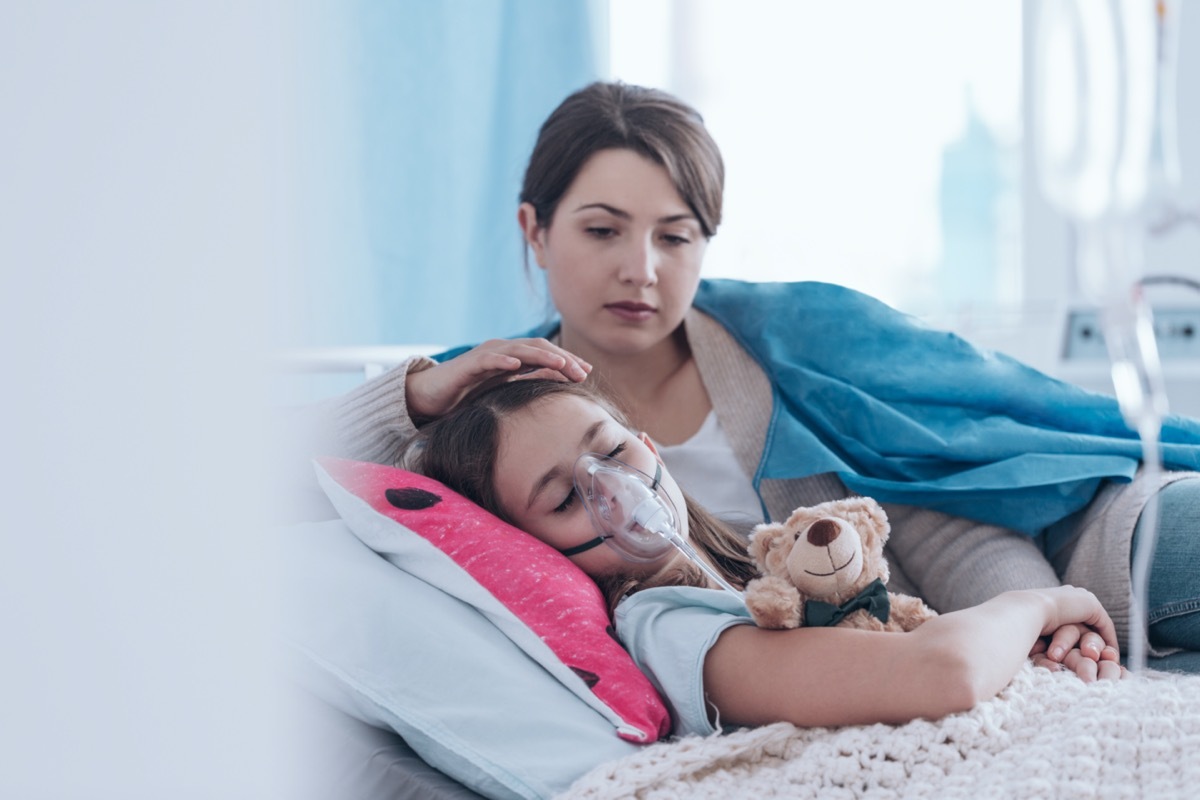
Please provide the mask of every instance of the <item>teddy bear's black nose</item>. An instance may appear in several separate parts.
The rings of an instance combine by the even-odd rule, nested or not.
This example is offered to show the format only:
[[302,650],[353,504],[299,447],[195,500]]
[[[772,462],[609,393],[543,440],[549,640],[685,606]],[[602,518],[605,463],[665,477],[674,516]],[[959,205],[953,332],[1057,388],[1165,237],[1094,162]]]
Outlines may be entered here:
[[822,519],[817,521],[808,529],[807,538],[809,542],[815,546],[822,547],[826,546],[838,537],[840,529],[836,522],[830,519]]

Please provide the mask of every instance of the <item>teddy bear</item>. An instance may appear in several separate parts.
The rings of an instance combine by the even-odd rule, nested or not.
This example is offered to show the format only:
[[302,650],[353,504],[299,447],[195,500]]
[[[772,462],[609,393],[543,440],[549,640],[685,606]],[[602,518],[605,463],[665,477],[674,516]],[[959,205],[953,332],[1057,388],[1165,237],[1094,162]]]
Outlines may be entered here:
[[836,625],[876,631],[910,631],[937,614],[917,597],[888,592],[885,585],[891,573],[882,551],[891,529],[884,511],[875,500],[861,495],[796,509],[785,523],[759,524],[752,533],[749,550],[763,576],[750,581],[745,592],[746,605],[758,627],[775,629]]

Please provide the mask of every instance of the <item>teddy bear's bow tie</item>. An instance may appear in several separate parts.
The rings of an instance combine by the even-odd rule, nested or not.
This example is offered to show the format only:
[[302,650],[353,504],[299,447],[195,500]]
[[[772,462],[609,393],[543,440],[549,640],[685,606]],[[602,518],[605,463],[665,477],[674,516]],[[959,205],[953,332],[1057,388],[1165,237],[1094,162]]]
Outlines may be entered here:
[[881,579],[877,578],[858,594],[840,606],[816,600],[805,601],[805,625],[814,627],[835,626],[851,613],[862,608],[870,614],[886,624],[890,611],[890,603],[886,587]]

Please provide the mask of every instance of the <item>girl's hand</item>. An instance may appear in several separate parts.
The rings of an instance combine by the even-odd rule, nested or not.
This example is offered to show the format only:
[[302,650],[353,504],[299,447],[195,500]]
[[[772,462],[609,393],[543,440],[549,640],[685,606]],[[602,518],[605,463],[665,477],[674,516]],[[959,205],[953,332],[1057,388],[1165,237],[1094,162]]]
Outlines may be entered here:
[[448,413],[472,390],[486,383],[533,377],[582,382],[593,368],[586,361],[544,339],[489,340],[450,360],[428,369],[410,373],[406,380],[406,400],[410,416],[414,419],[433,419]]

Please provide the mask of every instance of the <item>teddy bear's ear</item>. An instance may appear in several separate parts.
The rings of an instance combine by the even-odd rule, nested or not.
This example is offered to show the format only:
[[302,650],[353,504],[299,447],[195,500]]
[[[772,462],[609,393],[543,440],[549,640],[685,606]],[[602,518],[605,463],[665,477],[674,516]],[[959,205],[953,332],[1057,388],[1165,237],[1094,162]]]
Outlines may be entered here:
[[757,563],[761,564],[769,547],[769,543],[770,533],[772,529],[782,527],[776,523],[765,523],[757,525],[753,528],[749,540],[748,551],[750,555]]
[[877,501],[869,497],[861,496],[854,496],[840,501],[842,514],[860,533],[866,543],[869,538],[877,538],[882,541],[886,541],[890,533],[890,524],[884,511]]
[[824,503],[819,505],[811,507],[802,506],[795,509],[784,524],[791,530],[801,530],[805,529],[812,523],[824,516],[829,515],[837,516],[837,513],[831,513],[826,509],[833,504],[828,503]]
[[751,535],[749,547],[749,553],[762,570],[767,570],[767,557],[775,543],[785,537],[790,539],[791,535],[785,525],[777,523],[765,523],[755,527]]

